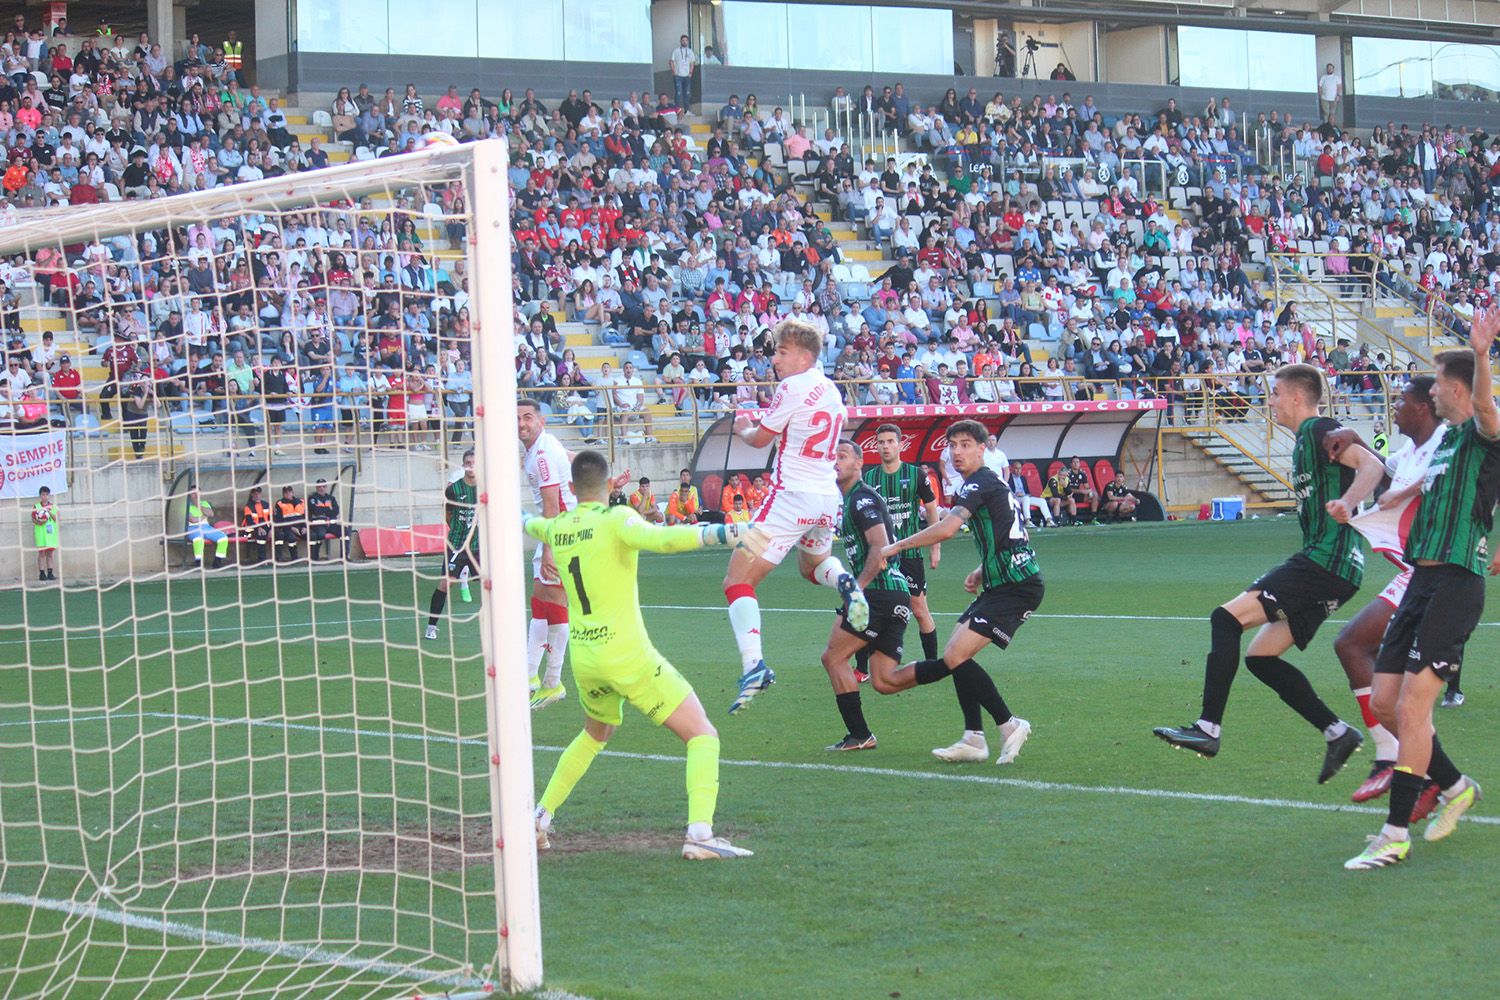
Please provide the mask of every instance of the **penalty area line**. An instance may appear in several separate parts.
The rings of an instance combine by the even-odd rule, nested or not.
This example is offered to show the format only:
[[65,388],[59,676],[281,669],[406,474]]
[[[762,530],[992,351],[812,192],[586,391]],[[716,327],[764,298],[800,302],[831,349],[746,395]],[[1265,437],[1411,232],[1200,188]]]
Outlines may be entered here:
[[[1018,788],[1043,792],[1117,796],[1361,815],[1386,815],[1387,809],[1350,804],[1114,785],[1091,785],[969,773],[890,768],[811,762],[721,759],[723,767],[813,772]],[[488,744],[482,739],[368,728],[327,726],[270,719],[253,719],[170,713],[142,712],[102,714],[0,723],[0,728],[108,722],[126,718],[139,718],[213,725],[236,725],[277,730],[481,748]],[[684,764],[685,758],[677,755],[604,750],[601,756],[632,760]],[[1465,815],[1462,822],[1488,826],[1500,826],[1500,817]],[[535,752],[562,753],[564,746],[534,745]]]

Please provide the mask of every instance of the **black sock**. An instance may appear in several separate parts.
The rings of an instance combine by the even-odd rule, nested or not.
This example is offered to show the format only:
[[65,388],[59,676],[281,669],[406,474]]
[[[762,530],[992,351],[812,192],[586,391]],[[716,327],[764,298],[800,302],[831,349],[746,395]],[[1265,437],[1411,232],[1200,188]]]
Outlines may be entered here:
[[862,712],[860,692],[856,690],[851,692],[836,694],[836,701],[838,709],[843,719],[848,734],[857,738],[868,738],[871,734]]
[[933,658],[917,661],[913,666],[917,685],[931,684],[946,678],[950,672],[944,660]]
[[952,671],[955,692],[962,713],[966,732],[983,732],[982,709],[979,699],[974,694],[969,678],[966,673],[961,676],[961,669]]
[[1206,664],[1201,718],[1216,724],[1222,721],[1231,685],[1238,670],[1243,629],[1235,616],[1220,606],[1210,615],[1211,645]]
[[954,672],[956,679],[962,673],[965,677],[965,683],[975,699],[993,718],[997,724],[1004,724],[1012,718],[1012,714],[990,676],[975,660],[970,659],[961,664]]
[[431,626],[435,626],[446,605],[447,595],[445,591],[439,589],[434,591],[430,603],[430,612],[428,623]]
[[1410,826],[1411,815],[1424,785],[1424,777],[1398,769],[1393,773],[1389,796],[1389,811],[1387,821],[1388,825],[1405,828]]
[[869,670],[870,650],[868,646],[859,650],[855,655],[855,669],[861,673],[868,674]]
[[938,650],[937,633],[935,629],[930,632],[920,632],[920,638],[924,659],[936,659],[938,655]]
[[1463,777],[1462,772],[1457,768],[1441,746],[1438,736],[1434,733],[1432,740],[1431,759],[1428,770],[1428,776],[1442,789],[1447,789],[1458,783]]
[[1461,693],[1460,678],[1457,673],[1447,681],[1446,694],[1452,695]]
[[1247,656],[1245,660],[1247,668],[1254,676],[1273,689],[1284,702],[1317,729],[1324,730],[1339,721],[1338,716],[1317,696],[1305,675],[1294,666],[1277,657]]

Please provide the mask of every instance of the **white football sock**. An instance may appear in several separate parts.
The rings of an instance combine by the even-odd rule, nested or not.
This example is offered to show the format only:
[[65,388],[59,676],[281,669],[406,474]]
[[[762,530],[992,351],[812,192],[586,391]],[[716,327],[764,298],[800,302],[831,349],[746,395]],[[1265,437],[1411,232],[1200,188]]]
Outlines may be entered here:
[[1340,719],[1323,730],[1326,740],[1331,741],[1338,739],[1344,735],[1349,729],[1348,725]]
[[1209,722],[1203,719],[1200,719],[1195,723],[1198,728],[1211,738],[1218,739],[1221,734],[1221,726],[1216,723]]
[[1398,756],[1399,742],[1396,736],[1381,724],[1378,723],[1368,729],[1375,746],[1375,758],[1384,761],[1395,761]]
[[546,673],[542,686],[548,688],[560,685],[569,637],[569,623],[548,625],[547,636]]
[[987,746],[984,732],[982,731],[964,731],[963,741],[974,746]]
[[812,579],[818,585],[838,590],[838,581],[848,572],[836,557],[829,555],[813,570]]
[[686,833],[687,839],[698,842],[704,842],[712,839],[713,835],[711,824],[701,822],[689,824]]
[[528,632],[527,657],[530,677],[537,677],[547,647],[549,626],[545,619],[532,618],[530,622]]
[[729,605],[729,616],[734,635],[742,657],[742,670],[747,673],[762,660],[761,617],[758,599],[752,596],[745,596],[737,599]]
[[1463,791],[1468,782],[1466,777],[1461,776],[1459,781],[1449,788],[1443,789],[1442,793],[1445,799],[1450,799]]
[[1398,827],[1387,823],[1382,826],[1381,834],[1389,839],[1399,841],[1404,841],[1410,839],[1408,827]]

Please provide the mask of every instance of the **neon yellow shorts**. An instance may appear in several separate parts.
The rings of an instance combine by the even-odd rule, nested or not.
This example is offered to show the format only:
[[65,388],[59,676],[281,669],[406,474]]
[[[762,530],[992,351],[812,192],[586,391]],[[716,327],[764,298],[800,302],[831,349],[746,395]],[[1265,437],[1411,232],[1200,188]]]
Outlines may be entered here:
[[608,669],[596,670],[574,664],[573,671],[581,703],[588,717],[603,724],[617,726],[623,722],[623,703],[628,702],[655,724],[660,725],[694,692],[689,682],[659,653],[653,649],[633,664],[612,664]]

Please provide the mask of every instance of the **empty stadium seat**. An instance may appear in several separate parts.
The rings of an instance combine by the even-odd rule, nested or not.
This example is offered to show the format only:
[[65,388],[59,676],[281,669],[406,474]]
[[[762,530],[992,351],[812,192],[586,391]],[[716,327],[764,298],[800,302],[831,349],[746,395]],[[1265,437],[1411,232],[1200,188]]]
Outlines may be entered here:
[[1044,486],[1044,482],[1035,464],[1031,462],[1024,462],[1022,466],[1022,473],[1025,480],[1029,494],[1040,498]]
[[1100,459],[1094,465],[1094,481],[1098,490],[1102,491],[1103,485],[1113,481],[1117,472],[1108,459]]

